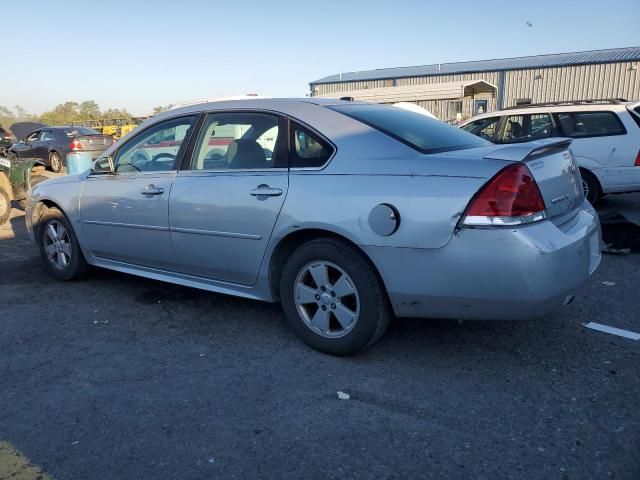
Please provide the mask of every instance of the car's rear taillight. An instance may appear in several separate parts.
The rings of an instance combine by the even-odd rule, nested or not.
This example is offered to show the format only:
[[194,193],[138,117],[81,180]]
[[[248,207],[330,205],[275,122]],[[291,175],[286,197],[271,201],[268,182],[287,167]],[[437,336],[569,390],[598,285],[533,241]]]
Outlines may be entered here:
[[70,143],[69,148],[73,151],[83,150],[83,146],[82,146],[81,142],[74,138],[72,142]]
[[636,166],[640,166],[640,150],[639,150],[636,158],[635,163],[634,165]]
[[526,164],[518,163],[510,165],[502,170],[489,181],[473,198],[467,208],[461,222],[462,226],[508,226],[525,224],[545,219],[545,204],[538,186]]

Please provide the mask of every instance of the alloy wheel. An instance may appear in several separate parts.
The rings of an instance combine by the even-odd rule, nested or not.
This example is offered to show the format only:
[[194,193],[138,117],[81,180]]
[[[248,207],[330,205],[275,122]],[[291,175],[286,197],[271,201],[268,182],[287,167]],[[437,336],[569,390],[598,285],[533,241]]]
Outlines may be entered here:
[[295,283],[294,299],[298,313],[308,328],[323,337],[334,338],[342,337],[351,332],[357,323],[360,316],[360,299],[355,284],[349,275],[340,267],[332,263],[324,261],[315,261],[302,268],[297,276]]
[[47,259],[58,269],[62,270],[68,266],[72,258],[72,247],[69,234],[63,224],[54,219],[47,224],[44,236],[44,248]]

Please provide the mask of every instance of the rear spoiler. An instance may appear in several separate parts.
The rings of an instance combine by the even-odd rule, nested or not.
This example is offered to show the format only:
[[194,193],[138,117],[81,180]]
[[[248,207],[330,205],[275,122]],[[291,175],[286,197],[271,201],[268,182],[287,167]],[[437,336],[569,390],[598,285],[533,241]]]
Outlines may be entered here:
[[572,141],[570,138],[554,138],[528,142],[520,144],[515,144],[498,148],[492,151],[483,157],[486,159],[491,159],[511,161],[521,161],[549,153],[568,149]]

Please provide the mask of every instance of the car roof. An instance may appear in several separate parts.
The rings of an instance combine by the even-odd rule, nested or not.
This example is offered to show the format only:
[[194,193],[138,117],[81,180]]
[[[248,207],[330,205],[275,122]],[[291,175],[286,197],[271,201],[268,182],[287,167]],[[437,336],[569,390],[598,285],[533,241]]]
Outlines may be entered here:
[[279,111],[285,113],[295,110],[305,105],[326,106],[345,104],[362,103],[328,98],[311,97],[299,98],[262,98],[248,97],[242,99],[224,100],[189,104],[185,106],[163,112],[158,114],[153,117],[154,121],[164,118],[169,118],[174,116],[211,110],[238,109],[259,109]]
[[472,121],[499,116],[514,115],[519,115],[544,112],[553,113],[584,111],[627,111],[627,105],[633,105],[638,102],[625,102],[616,104],[577,104],[555,105],[545,105],[516,108],[510,108],[496,111],[488,112],[475,116],[464,122],[466,124]]

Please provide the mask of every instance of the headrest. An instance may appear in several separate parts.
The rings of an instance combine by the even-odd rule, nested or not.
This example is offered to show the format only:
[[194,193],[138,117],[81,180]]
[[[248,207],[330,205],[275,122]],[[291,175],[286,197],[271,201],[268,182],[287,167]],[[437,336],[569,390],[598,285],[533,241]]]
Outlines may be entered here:
[[249,169],[268,168],[268,163],[266,159],[266,156],[262,148],[255,140],[247,139],[237,139],[230,143],[228,147],[227,154],[230,169]]

